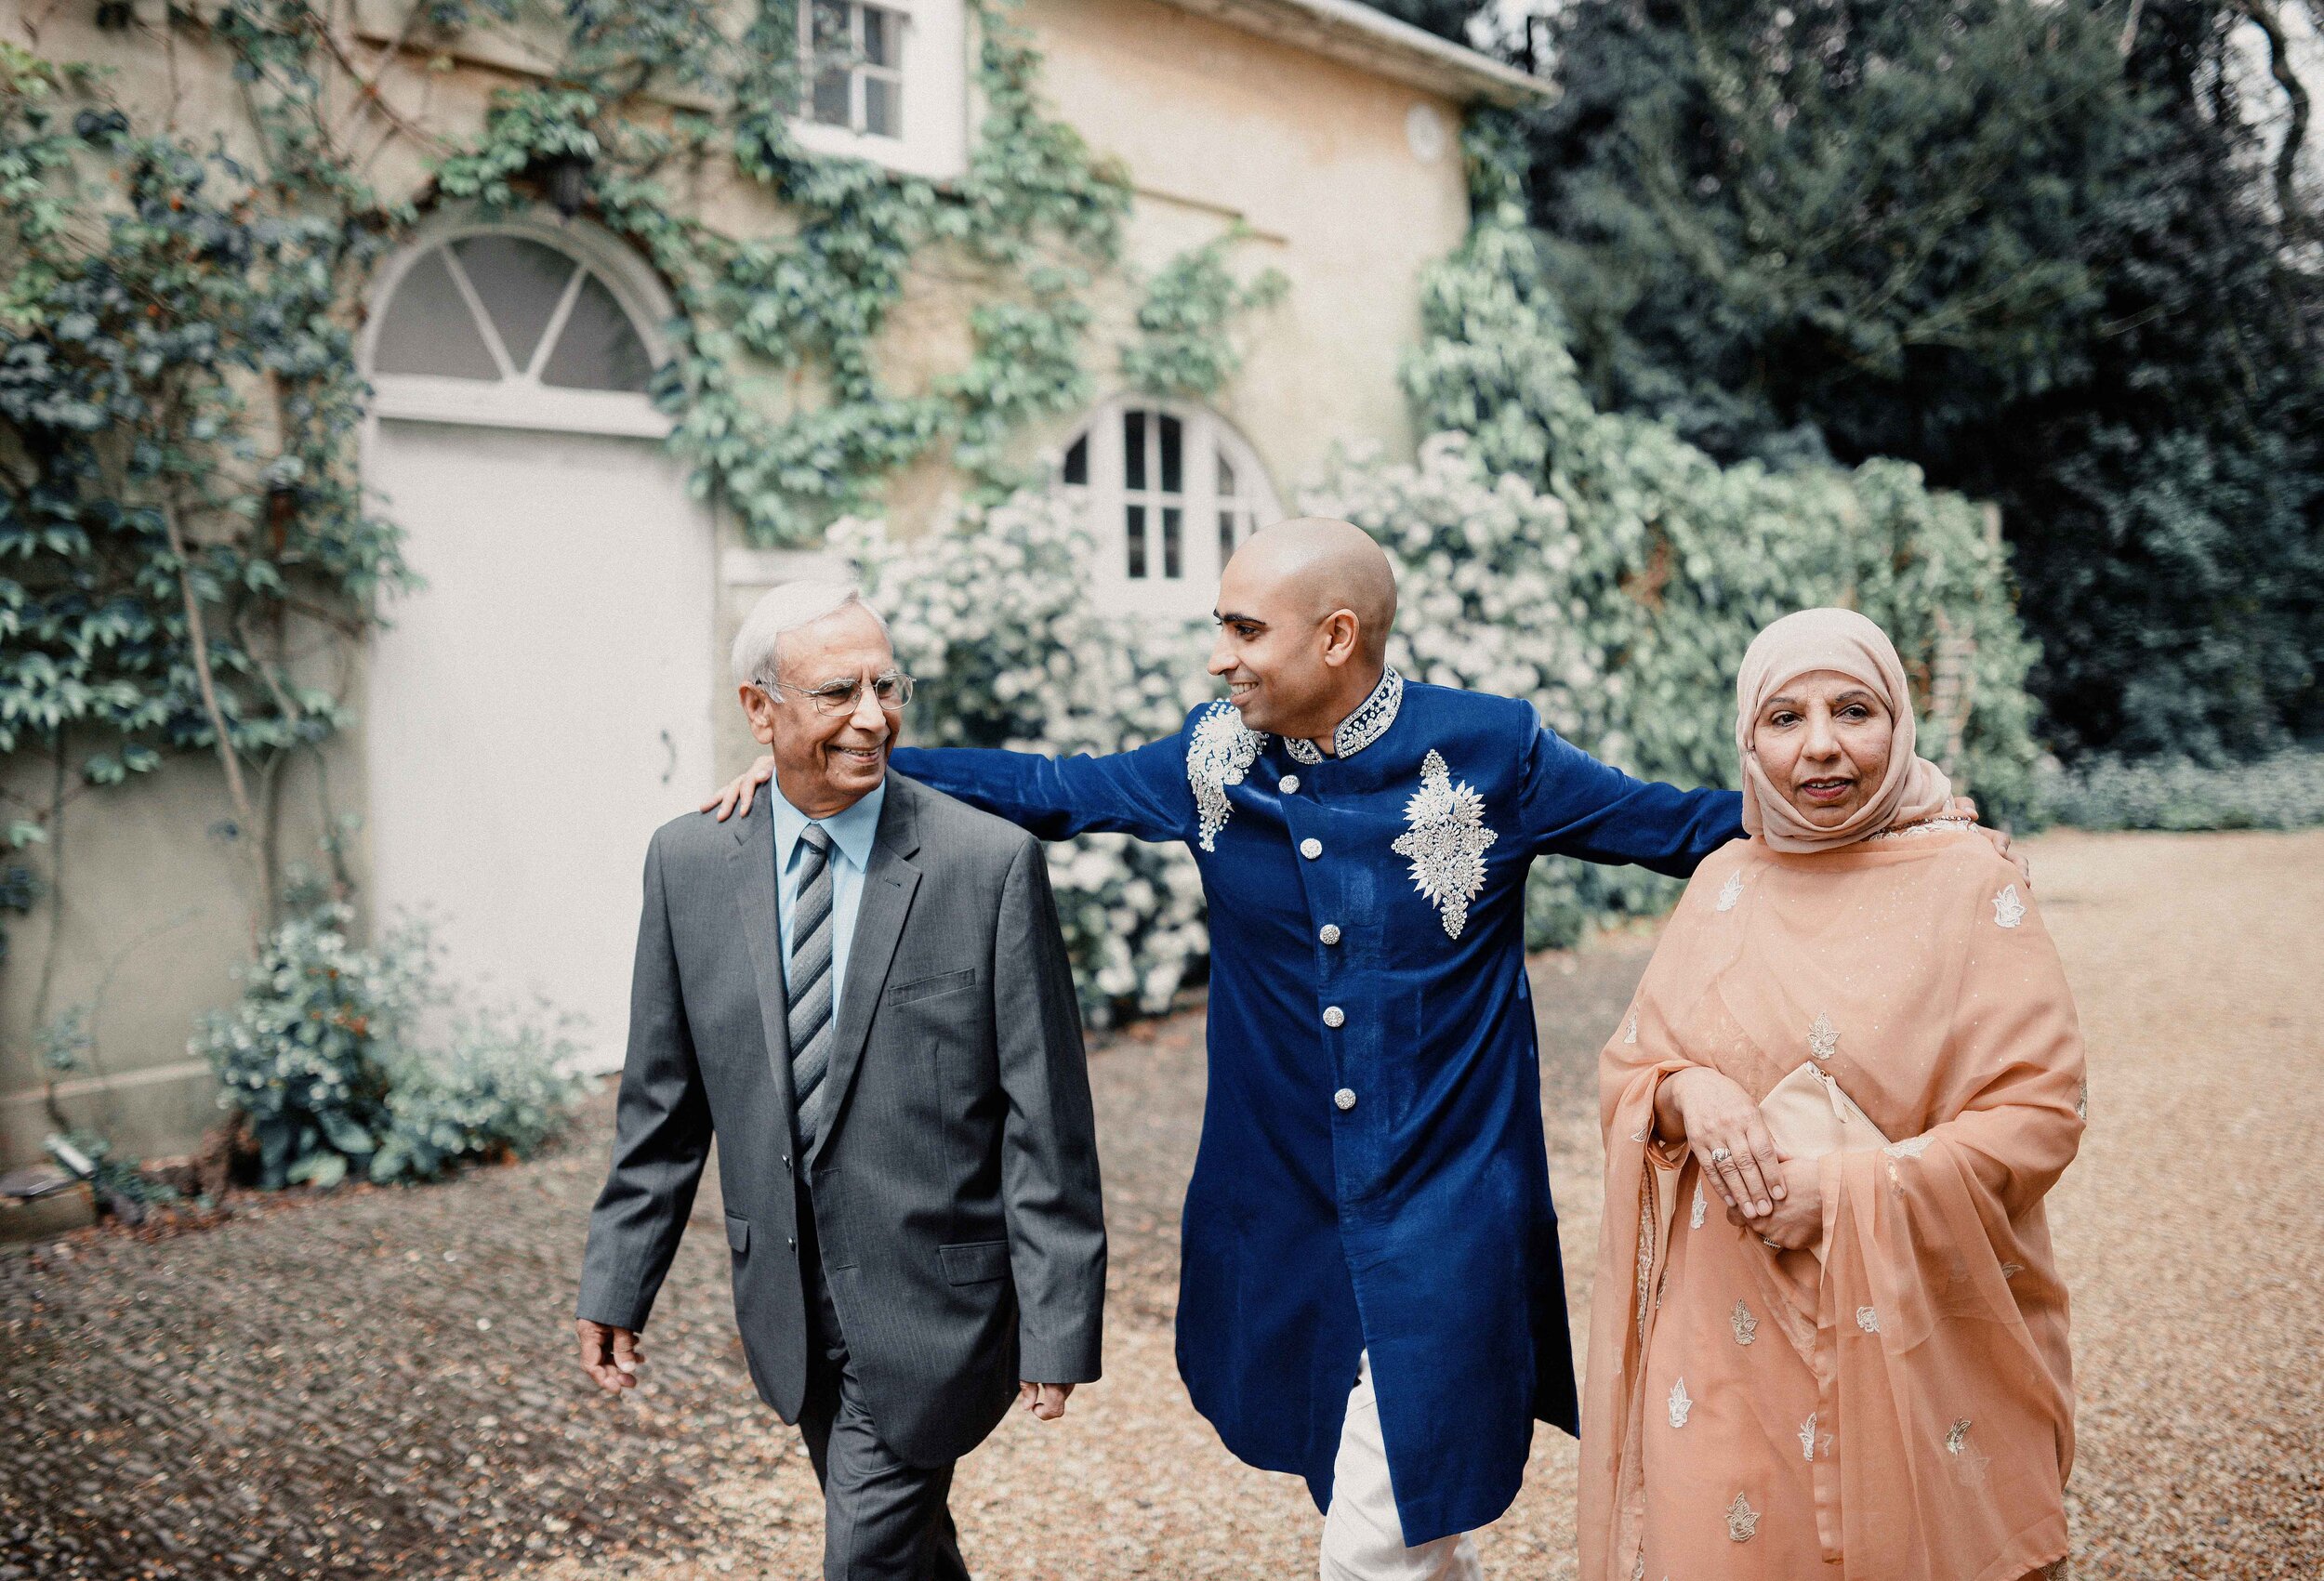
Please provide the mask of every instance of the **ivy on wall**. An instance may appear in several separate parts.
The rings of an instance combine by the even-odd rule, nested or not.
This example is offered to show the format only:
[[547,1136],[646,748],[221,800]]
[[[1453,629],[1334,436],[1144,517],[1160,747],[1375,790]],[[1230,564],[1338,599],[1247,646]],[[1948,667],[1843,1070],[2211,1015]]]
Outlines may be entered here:
[[[384,139],[421,149],[438,197],[503,210],[557,195],[636,244],[673,293],[675,355],[654,384],[700,493],[716,494],[757,544],[811,543],[836,520],[865,512],[897,469],[944,452],[987,503],[1036,481],[1020,454],[1025,428],[1089,402],[1093,290],[1120,266],[1129,184],[1038,101],[1039,55],[1004,0],[971,0],[981,118],[963,176],[942,184],[801,149],[787,122],[799,94],[793,0],[765,0],[736,32],[732,8],[698,0],[574,0],[561,8],[562,59],[537,81],[496,94],[478,136],[462,141],[404,117],[376,78],[413,52],[452,47],[462,33],[510,29],[537,43],[542,15],[518,0],[419,0],[386,48],[355,47],[332,9],[299,0],[227,0],[133,33],[187,75],[234,94],[241,123],[214,147],[116,96],[106,72],[0,44],[0,918],[25,913],[65,882],[64,807],[190,752],[218,763],[231,815],[214,827],[247,857],[255,948],[279,910],[282,771],[347,724],[350,664],[389,595],[412,584],[392,525],[369,508],[355,465],[364,397],[353,343],[373,267],[410,231],[417,205],[365,176]],[[1216,285],[1223,266],[1205,253],[1162,270],[1121,363],[1208,390],[1233,374],[1226,322],[1280,289]],[[906,389],[883,365],[883,336],[916,279],[966,288],[970,350],[961,365]],[[786,217],[762,235],[722,232],[695,209],[691,178],[728,169]],[[46,1022],[57,962],[53,933],[32,1003]]]

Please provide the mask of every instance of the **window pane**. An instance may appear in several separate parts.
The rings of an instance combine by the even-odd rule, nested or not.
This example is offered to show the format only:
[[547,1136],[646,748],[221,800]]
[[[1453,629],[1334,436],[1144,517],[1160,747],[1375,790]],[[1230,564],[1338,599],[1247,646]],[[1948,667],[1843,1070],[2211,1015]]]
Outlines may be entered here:
[[1068,484],[1086,485],[1088,481],[1088,464],[1089,438],[1085,435],[1075,441],[1065,454],[1063,466],[1063,481]]
[[850,20],[851,7],[847,0],[812,0],[809,20],[811,48],[818,59],[847,59],[852,56],[853,47]]
[[542,383],[555,387],[642,392],[648,389],[652,369],[646,349],[625,310],[601,282],[593,275],[585,278],[571,312],[541,375]]
[[1145,431],[1145,412],[1132,410],[1124,414],[1124,451],[1125,486],[1135,491],[1146,488]]
[[1145,507],[1131,504],[1126,510],[1127,573],[1130,579],[1143,579],[1147,573]]
[[1222,497],[1230,497],[1235,494],[1235,476],[1232,464],[1224,454],[1221,453],[1217,457],[1217,494]]
[[1175,494],[1182,492],[1182,424],[1179,418],[1161,414],[1157,418],[1160,431],[1160,487],[1165,493]]
[[876,7],[866,6],[862,8],[863,21],[862,53],[865,61],[874,66],[891,68],[900,65],[900,47],[903,19],[899,14]]
[[1219,544],[1221,563],[1222,567],[1232,557],[1236,547],[1237,539],[1235,516],[1231,510],[1221,510],[1218,515]]
[[409,268],[389,304],[376,344],[374,371],[387,375],[418,375],[486,381],[498,380],[500,372],[485,346],[472,312],[455,283],[440,251],[431,250]]
[[815,122],[845,127],[851,125],[850,104],[851,72],[843,66],[817,70],[813,84],[812,117]]
[[1182,576],[1182,509],[1174,507],[1166,507],[1161,509],[1163,547],[1163,576],[1168,579],[1179,579]]
[[538,243],[508,234],[466,237],[452,244],[460,266],[483,304],[513,367],[522,370],[530,367],[543,334],[577,265],[573,258]]
[[901,97],[898,85],[891,80],[865,72],[863,78],[865,99],[865,132],[891,138],[901,138]]

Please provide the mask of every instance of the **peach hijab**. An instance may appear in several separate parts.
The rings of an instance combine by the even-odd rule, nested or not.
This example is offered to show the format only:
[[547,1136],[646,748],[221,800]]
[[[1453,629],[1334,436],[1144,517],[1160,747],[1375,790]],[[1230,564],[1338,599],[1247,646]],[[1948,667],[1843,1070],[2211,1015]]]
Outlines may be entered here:
[[[1631,1006],[1599,1058],[1605,1188],[1583,1396],[1578,1536],[1584,1581],[1718,1574],[1734,1581],[1798,1581],[1797,1555],[1832,1581],[2020,1581],[2067,1553],[2063,1487],[2074,1456],[2073,1392],[2066,1292],[2047,1231],[2044,1197],[2076,1153],[2082,1127],[2083,1053],[2065,972],[2026,883],[1975,829],[1932,826],[1917,837],[1870,841],[1862,837],[1944,806],[1944,776],[1913,756],[1909,705],[1893,647],[1870,622],[1842,611],[1814,611],[1778,622],[1753,645],[1738,694],[1752,836],[1706,858],[1668,921]],[[1758,1101],[1807,1058],[1824,1068],[1894,1142],[1818,1161],[1826,1255],[1774,1250],[1713,1210],[1688,1212],[1700,1167],[1657,1139],[1654,1098],[1666,1076],[1696,1066],[1720,1071]],[[1852,830],[1797,832],[1749,758],[1748,723],[1783,681],[1813,668],[1835,668],[1877,686],[1897,714],[1894,754],[1868,814]],[[1698,1396],[1688,1417],[1646,1383],[1682,1366]],[[1802,1459],[1797,1416],[1751,1430],[1793,1399],[1813,1403],[1815,1434]],[[1736,1326],[1738,1308],[1763,1324],[1756,1343]]]
[[[1937,765],[1917,755],[1914,714],[1904,668],[1892,640],[1877,624],[1855,611],[1820,607],[1786,615],[1765,627],[1749,646],[1737,680],[1736,742],[1743,767],[1742,820],[1745,831],[1776,851],[1807,852],[1834,849],[1896,825],[1920,822],[1944,811],[1951,797],[1948,778]],[[1868,801],[1841,825],[1824,829],[1808,822],[1771,783],[1754,754],[1752,731],[1760,713],[1786,684],[1814,671],[1834,671],[1864,684],[1882,699],[1895,723],[1884,778]]]

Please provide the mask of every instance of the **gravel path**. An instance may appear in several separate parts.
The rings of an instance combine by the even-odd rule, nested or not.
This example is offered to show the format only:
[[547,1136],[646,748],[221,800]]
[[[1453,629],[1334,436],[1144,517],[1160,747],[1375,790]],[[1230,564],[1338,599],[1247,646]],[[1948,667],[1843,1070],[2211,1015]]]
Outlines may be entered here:
[[[572,1364],[567,1318],[584,1215],[601,1171],[609,1109],[601,1100],[563,1153],[424,1191],[354,1191],[165,1239],[88,1233],[0,1258],[0,1577],[520,1576],[535,1581],[813,1574],[821,1511],[803,1454],[749,1393],[733,1335],[712,1184],[648,1334],[651,1384],[620,1403],[599,1399]],[[2053,837],[2032,846],[2040,899],[2067,959],[2092,1046],[2092,1132],[2053,1209],[2075,1307],[2083,1441],[2072,1490],[2080,1579],[2324,1575],[2323,1200],[2299,1166],[2324,1127],[2324,832],[2295,836]],[[971,1559],[986,1577],[1299,1577],[1311,1574],[1317,1521],[1299,1482],[1239,1467],[1186,1403],[1170,1359],[1177,1213],[1201,1109],[1200,1020],[1189,1015],[1116,1039],[1093,1059],[1115,1254],[1106,1376],[1053,1425],[1015,1416],[961,1468],[954,1501]],[[1544,1110],[1575,1301],[1584,1307],[1598,1212],[1591,1063],[1650,947],[1638,937],[1535,963],[1545,1044]],[[1573,1445],[1544,1432],[1519,1504],[1480,1540],[1494,1577],[1571,1575]]]

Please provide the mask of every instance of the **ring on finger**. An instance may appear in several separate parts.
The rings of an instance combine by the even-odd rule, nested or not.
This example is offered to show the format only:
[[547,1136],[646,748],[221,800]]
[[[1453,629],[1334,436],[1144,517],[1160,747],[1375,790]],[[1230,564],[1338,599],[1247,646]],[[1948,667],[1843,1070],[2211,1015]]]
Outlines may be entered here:
[[1732,1153],[1726,1147],[1713,1147],[1709,1155],[1709,1161],[1715,1166],[1722,1166],[1729,1164],[1733,1158]]

